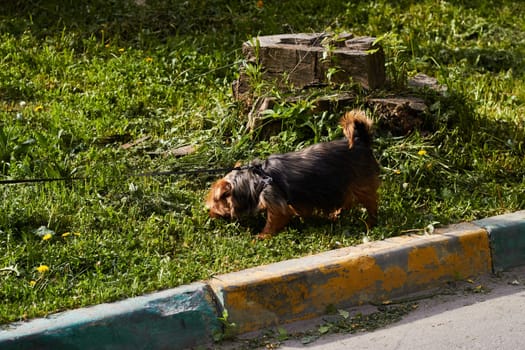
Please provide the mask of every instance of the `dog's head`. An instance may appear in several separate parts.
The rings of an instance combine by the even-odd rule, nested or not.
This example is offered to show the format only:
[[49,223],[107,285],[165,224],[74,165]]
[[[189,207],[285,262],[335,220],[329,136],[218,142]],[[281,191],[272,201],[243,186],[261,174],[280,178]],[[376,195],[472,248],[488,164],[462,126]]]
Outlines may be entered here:
[[206,209],[208,209],[210,217],[215,218],[223,217],[224,218],[229,218],[233,217],[232,188],[232,184],[225,179],[220,179],[213,184],[209,193],[206,200]]
[[209,211],[209,215],[213,218],[239,218],[245,216],[256,214],[259,209],[259,196],[261,192],[265,187],[265,183],[259,174],[258,176],[250,166],[246,168],[233,170],[224,177],[213,184],[206,200],[206,207]]

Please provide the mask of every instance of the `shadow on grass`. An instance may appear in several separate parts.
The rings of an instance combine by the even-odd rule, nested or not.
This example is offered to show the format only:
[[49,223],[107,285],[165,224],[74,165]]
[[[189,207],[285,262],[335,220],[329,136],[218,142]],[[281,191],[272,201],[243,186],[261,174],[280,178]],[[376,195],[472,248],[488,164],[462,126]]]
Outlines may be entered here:
[[[345,2],[340,0],[321,1],[315,0],[304,3],[287,5],[259,3],[252,1],[231,2],[224,0],[187,1],[169,0],[97,0],[86,2],[70,0],[66,1],[56,0],[18,1],[4,2],[0,19],[0,31],[19,35],[29,28],[35,35],[43,37],[65,30],[76,32],[81,35],[107,37],[117,37],[126,41],[142,41],[146,39],[166,40],[169,36],[180,35],[210,35],[214,37],[227,34],[240,43],[248,38],[261,32],[274,33],[286,31],[311,30],[321,30],[343,10]],[[286,11],[280,11],[281,6],[286,6]],[[297,17],[297,11],[302,15]]]

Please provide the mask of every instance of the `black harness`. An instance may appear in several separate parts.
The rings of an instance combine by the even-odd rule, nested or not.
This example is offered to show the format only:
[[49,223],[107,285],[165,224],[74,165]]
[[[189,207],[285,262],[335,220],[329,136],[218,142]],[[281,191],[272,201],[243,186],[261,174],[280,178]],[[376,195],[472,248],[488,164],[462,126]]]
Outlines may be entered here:
[[288,204],[290,204],[289,196],[287,192],[280,182],[281,181],[277,180],[269,174],[263,169],[262,164],[258,163],[259,164],[253,164],[248,166],[248,169],[252,171],[256,175],[260,177],[261,181],[261,185],[262,185],[260,189],[259,194],[268,186],[273,185],[282,195],[285,199]]
[[254,174],[258,175],[261,179],[263,185],[263,189],[267,186],[273,184],[274,180],[272,176],[267,173],[262,167],[262,164],[257,164],[255,165],[251,165],[250,168]]

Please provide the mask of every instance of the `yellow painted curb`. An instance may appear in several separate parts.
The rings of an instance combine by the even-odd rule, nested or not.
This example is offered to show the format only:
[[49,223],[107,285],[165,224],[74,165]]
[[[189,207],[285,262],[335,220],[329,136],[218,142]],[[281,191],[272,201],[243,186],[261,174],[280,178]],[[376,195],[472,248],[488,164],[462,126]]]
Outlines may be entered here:
[[424,236],[403,236],[331,251],[319,254],[217,276],[207,281],[229,314],[228,321],[236,323],[236,332],[244,333],[279,324],[315,317],[323,314],[329,306],[342,308],[374,301],[379,302],[430,288],[447,281],[466,278],[491,271],[491,257],[487,231],[475,225],[465,223],[438,230],[436,234]]

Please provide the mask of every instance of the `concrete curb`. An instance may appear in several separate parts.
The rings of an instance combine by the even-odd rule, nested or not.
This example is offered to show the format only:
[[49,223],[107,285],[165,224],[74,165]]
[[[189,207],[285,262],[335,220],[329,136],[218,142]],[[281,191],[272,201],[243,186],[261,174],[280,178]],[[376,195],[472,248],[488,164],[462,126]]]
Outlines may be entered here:
[[473,223],[487,230],[490,240],[491,253],[493,264],[493,272],[499,272],[514,267],[525,264],[525,210],[509,214],[501,215],[479,220]]
[[0,348],[4,350],[19,349],[54,349],[181,349],[213,341],[213,332],[221,332],[221,326],[217,318],[217,307],[208,286],[202,282],[108,304],[102,304],[91,307],[73,310],[53,315],[47,318],[36,319],[26,323],[12,324],[10,329],[0,331]]
[[328,307],[342,308],[369,302],[380,302],[432,287],[443,282],[489,272],[491,268],[491,260],[487,232],[481,228],[471,224],[463,224],[454,226],[439,234],[424,236],[402,236],[352,247],[344,248],[302,258],[282,262],[218,276],[208,282],[217,295],[221,303],[228,311],[230,321],[236,323],[238,333],[244,333],[279,324],[315,317],[325,313]]
[[245,270],[217,276],[210,280],[109,304],[74,310],[20,324],[13,324],[0,331],[0,349],[69,349],[73,348],[92,349],[142,349],[186,348],[210,343],[214,336],[224,331],[219,318],[225,308],[228,312],[227,323],[235,323],[234,332],[239,334],[285,323],[320,316],[330,307],[341,308],[372,302],[380,302],[441,285],[446,282],[470,277],[525,264],[525,211],[445,227],[432,235],[401,236]]

